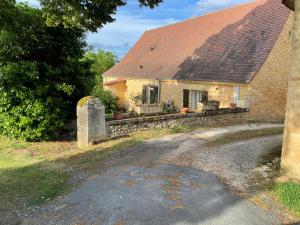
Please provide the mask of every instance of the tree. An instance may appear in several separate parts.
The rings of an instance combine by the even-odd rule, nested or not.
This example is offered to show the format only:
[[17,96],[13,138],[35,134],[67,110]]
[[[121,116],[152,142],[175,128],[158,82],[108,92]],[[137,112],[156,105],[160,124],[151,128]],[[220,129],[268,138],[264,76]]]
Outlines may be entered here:
[[91,87],[91,82],[94,78],[94,74],[90,71],[91,61],[86,60],[82,60],[86,46],[84,30],[76,28],[65,28],[61,25],[56,27],[48,27],[43,19],[41,10],[32,8],[24,4],[20,4],[15,7],[14,26],[0,26],[0,133],[13,138],[19,138],[32,141],[39,140],[43,140],[51,138],[56,130],[63,126],[67,119],[75,115],[75,107],[77,100],[86,95]]
[[[46,19],[47,24],[51,26],[57,26],[62,25],[65,27],[80,27],[88,31],[96,32],[98,28],[102,28],[105,24],[113,22],[115,20],[114,16],[117,12],[117,8],[126,5],[127,0],[39,0],[41,4],[43,11],[43,15]],[[11,10],[15,5],[16,0],[0,0],[0,25],[2,24],[10,23],[14,20],[14,16],[11,14],[12,10]],[[163,2],[163,0],[138,0],[141,7],[144,6],[148,7],[153,8]]]
[[107,52],[103,50],[99,49],[97,53],[90,51],[86,52],[85,57],[87,59],[93,62],[91,69],[92,69],[92,72],[96,74],[96,81],[98,85],[101,84],[102,84],[102,74],[114,66],[117,61],[117,57],[111,52]]
[[7,23],[11,23],[13,21],[15,10],[15,0],[1,0],[0,3],[0,26],[2,27],[7,25]]
[[294,17],[294,23],[292,55],[292,61],[291,72],[289,77],[288,92],[286,113],[285,126],[284,136],[283,141],[283,148],[281,166],[284,171],[291,176],[300,179],[300,62],[300,0],[283,0],[283,3],[291,9],[295,10]]
[[95,82],[92,89],[91,94],[92,95],[99,98],[104,105],[107,113],[111,113],[117,111],[119,108],[119,99],[110,92],[106,90],[103,89],[103,81],[102,74],[114,66],[117,61],[117,58],[113,53],[109,52],[105,52],[105,51],[100,49],[97,53],[96,53],[92,51],[88,51],[85,55],[85,59],[89,60],[87,61],[92,61],[93,63],[91,67],[92,72],[95,74]]

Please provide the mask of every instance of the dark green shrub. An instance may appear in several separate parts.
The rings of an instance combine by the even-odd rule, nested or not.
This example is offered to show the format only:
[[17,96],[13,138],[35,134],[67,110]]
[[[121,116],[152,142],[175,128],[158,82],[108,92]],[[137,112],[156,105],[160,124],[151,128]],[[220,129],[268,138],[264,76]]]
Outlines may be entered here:
[[93,96],[98,97],[105,106],[105,109],[106,113],[112,113],[120,110],[119,103],[119,99],[118,97],[113,95],[110,91],[104,90],[99,86],[94,87]]
[[21,4],[14,7],[14,23],[10,26],[0,26],[0,133],[13,138],[19,138],[31,141],[43,140],[52,138],[57,130],[62,127],[65,122],[75,116],[76,103],[79,99],[87,94],[94,82],[94,74],[90,71],[91,63],[89,60],[82,60],[86,44],[84,40],[84,30],[73,28],[67,29],[61,26],[53,27],[47,27],[43,18],[41,10]]

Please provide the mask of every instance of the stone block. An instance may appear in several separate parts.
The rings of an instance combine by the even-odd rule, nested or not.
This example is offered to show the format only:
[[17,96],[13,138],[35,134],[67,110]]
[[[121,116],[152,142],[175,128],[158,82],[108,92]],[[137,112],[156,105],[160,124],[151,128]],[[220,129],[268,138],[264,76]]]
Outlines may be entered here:
[[106,138],[106,132],[105,111],[105,107],[98,98],[90,96],[82,98],[77,105],[77,135],[78,147],[83,148],[87,147],[93,143],[99,141]]

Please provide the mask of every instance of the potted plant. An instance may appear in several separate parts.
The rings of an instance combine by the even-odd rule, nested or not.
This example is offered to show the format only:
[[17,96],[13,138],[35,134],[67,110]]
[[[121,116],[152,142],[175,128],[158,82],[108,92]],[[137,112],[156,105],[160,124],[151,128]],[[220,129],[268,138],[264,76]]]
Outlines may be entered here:
[[115,120],[119,120],[123,119],[122,112],[120,111],[115,111],[114,114],[114,118]]
[[230,108],[231,110],[235,110],[237,108],[237,104],[235,103],[230,103]]
[[170,100],[167,102],[163,102],[162,105],[162,112],[165,114],[170,114],[178,112],[178,109],[175,104],[174,100]]
[[123,119],[122,111],[118,105],[117,104],[114,108],[114,118],[115,120],[119,120]]
[[189,108],[184,108],[184,107],[180,109],[180,112],[185,114],[189,112]]

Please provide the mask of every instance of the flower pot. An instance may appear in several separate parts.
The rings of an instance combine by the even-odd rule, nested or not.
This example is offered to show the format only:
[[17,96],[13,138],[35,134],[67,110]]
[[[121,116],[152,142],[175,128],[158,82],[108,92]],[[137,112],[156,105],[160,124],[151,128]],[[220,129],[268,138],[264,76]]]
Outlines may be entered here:
[[185,114],[189,112],[189,108],[181,108],[180,111],[181,113],[185,113]]
[[123,117],[121,112],[114,112],[114,119],[117,120],[121,120]]
[[237,108],[237,104],[235,103],[231,103],[230,105],[230,109],[233,110],[235,110]]

